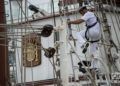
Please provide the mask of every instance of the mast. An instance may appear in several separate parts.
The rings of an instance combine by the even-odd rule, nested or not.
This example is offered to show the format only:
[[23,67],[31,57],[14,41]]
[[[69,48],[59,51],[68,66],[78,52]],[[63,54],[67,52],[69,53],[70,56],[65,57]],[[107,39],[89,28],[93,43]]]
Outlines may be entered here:
[[[67,35],[66,37],[67,33],[67,29],[62,29],[64,30],[60,31],[60,43],[61,41],[60,48],[60,54],[61,52],[60,59],[60,69],[62,84],[62,86],[69,86],[69,79],[68,81],[69,73],[69,57],[68,53],[69,53],[67,39]],[[66,27],[67,26],[63,27],[66,28]]]
[[[0,86],[8,86],[9,81],[8,78],[9,77],[8,70],[8,57],[7,59],[8,55],[8,47],[4,45],[7,45],[7,37],[4,36],[7,34],[1,34],[0,35]],[[4,4],[5,6],[4,1],[5,0],[0,0],[0,24],[5,24],[6,23],[5,18],[5,9]],[[4,33],[5,32],[6,33],[6,31],[5,27],[0,27],[0,33]]]

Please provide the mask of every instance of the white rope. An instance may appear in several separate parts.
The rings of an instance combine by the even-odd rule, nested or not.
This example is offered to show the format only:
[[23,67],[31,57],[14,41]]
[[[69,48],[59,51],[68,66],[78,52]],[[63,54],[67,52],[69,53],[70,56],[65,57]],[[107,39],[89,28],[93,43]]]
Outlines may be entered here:
[[[117,29],[115,26],[115,22],[114,24],[112,13],[111,15],[112,11],[111,13],[109,8],[109,13],[112,23],[116,37],[119,45],[120,45],[120,42],[117,32],[116,28]],[[113,14],[115,15],[115,19],[117,23],[118,27],[118,30],[120,28],[118,23],[114,9],[113,10]],[[113,8],[114,6],[111,0],[110,1],[110,3]],[[108,0],[106,0],[107,5],[108,4]],[[112,35],[112,34],[111,33],[111,35]]]
[[[76,80],[75,72],[73,59],[72,52],[73,51],[70,51],[70,55],[72,68],[73,74],[73,79]],[[74,81],[75,86],[77,86],[76,81]]]
[[87,72],[90,77],[89,78],[94,86],[96,86],[96,84],[91,74],[85,66],[82,61],[79,57],[79,56],[75,50],[74,49],[74,48],[69,41],[68,39],[68,42],[73,50],[74,50],[76,56],[79,60]]

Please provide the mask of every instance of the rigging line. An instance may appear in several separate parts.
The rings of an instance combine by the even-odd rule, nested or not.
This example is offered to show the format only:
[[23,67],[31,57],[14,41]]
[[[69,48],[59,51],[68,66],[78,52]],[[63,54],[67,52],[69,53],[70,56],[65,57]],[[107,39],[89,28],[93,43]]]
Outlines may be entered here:
[[33,64],[31,60],[31,69],[32,81],[32,86],[34,86],[34,78],[33,75],[34,77],[33,68]]
[[17,20],[18,18],[18,23],[20,23],[20,13],[21,9],[19,5],[18,13],[18,17]]
[[[95,14],[96,14],[96,16],[98,16],[99,19],[99,15],[98,12],[99,12],[99,7],[98,7],[98,4],[97,5],[95,0],[93,0],[93,3],[95,8],[94,11],[95,10]],[[99,23],[101,23],[100,21]],[[98,8],[96,9],[96,8]],[[99,2],[98,3],[99,3]],[[98,10],[97,10],[98,9]]]
[[[19,2],[20,1],[16,0],[19,5],[19,6],[21,9],[21,10],[23,13],[25,15],[25,13],[22,8],[22,7]],[[28,20],[28,18],[25,19],[27,19],[27,23],[31,26],[31,28],[33,31],[34,33],[34,30],[31,25],[31,24]],[[41,46],[43,48],[44,52],[46,50]],[[26,17],[27,16],[25,16],[25,17]]]
[[[55,74],[57,77],[57,71],[56,74],[54,70],[53,69],[54,81],[54,86],[56,86],[55,81]],[[52,59],[54,68],[55,68],[54,57]]]
[[63,13],[64,19],[66,14],[64,8],[65,10],[65,4],[63,0],[59,0],[63,3],[62,4],[61,6],[63,6]]
[[[56,22],[55,9],[54,2],[55,1],[51,0],[51,12],[53,15],[53,20],[54,26],[56,26]],[[58,40],[59,40],[59,32],[55,32],[54,35],[55,35],[54,38],[54,42]]]
[[[19,23],[7,24],[2,24],[1,22],[0,26],[19,26],[17,25],[21,26],[19,25],[25,25],[30,26],[29,24],[25,24],[23,23],[19,24]],[[42,25],[34,24],[34,25],[30,25],[32,26],[44,26]],[[20,11],[19,9],[18,11]],[[19,8],[20,8],[20,7],[19,6]],[[19,12],[19,14],[20,14],[20,13]],[[18,18],[19,20],[19,17]]]
[[[21,80],[21,84],[22,82],[22,75],[23,77],[22,72],[22,64],[23,64],[21,59],[20,58],[18,48],[17,46],[16,48],[18,42],[20,42],[20,40],[18,41],[17,39],[13,41],[17,42],[16,43],[16,46],[15,45],[16,51],[16,57],[19,57],[18,58],[18,65],[20,69],[21,78],[20,76]],[[20,21],[20,12],[22,12],[20,6],[19,7],[18,20],[18,24]],[[18,34],[18,29],[16,30],[17,32]],[[19,47],[20,49],[22,48],[20,47]],[[21,55],[22,55],[22,54],[21,53]],[[18,55],[19,56],[17,56],[17,55]],[[17,69],[17,68],[16,67],[16,69]],[[18,73],[18,72],[17,71],[17,73]]]
[[[100,42],[97,44],[108,46],[114,46],[109,44],[104,43],[100,43]],[[117,46],[114,48],[118,47],[117,48],[119,51],[119,47]]]
[[72,67],[73,74],[74,82],[75,86],[77,86],[76,81],[75,83],[76,78],[75,73],[74,65],[72,53],[74,52],[70,51],[70,55]]
[[61,2],[60,1],[62,0],[59,0],[58,4],[60,17],[61,23],[62,25],[63,23],[63,21],[62,12],[63,14],[62,9]]
[[[0,46],[7,46],[12,48],[13,46],[2,44],[0,44]],[[21,48],[22,47],[16,46],[17,48]]]
[[[14,73],[16,74],[14,74],[15,82],[14,81],[15,85],[16,85],[18,81],[17,76],[17,71],[16,60],[15,53],[16,55],[15,47],[13,50],[14,54],[13,58],[14,58],[13,62],[14,61],[13,65],[14,69]],[[14,48],[15,46],[15,41],[14,43]],[[16,67],[16,68],[15,69],[15,67]]]
[[[20,57],[19,50],[18,52],[17,42],[15,47],[16,51],[16,55],[15,53],[16,57],[18,57],[18,68],[16,65],[16,69],[18,69],[19,66],[20,70],[20,73],[19,72],[18,70],[17,72],[17,76],[19,73],[20,75],[21,74],[20,78],[22,84],[22,76],[21,78],[22,74],[22,64],[21,66],[22,63]],[[21,48],[20,47],[20,49],[21,49]],[[16,60],[17,62],[17,59]]]
[[[24,83],[24,80],[23,79],[24,79],[23,73],[24,75],[23,58],[21,59],[21,78],[22,78],[22,85],[24,86],[25,83]],[[23,15],[22,14],[23,13],[22,10],[23,10],[23,4],[21,0],[20,3],[18,2],[17,3],[19,3],[19,8],[21,6],[20,11],[21,13],[20,13],[20,22],[22,22],[23,21]],[[22,29],[21,29],[21,32],[22,32]],[[20,3],[21,3],[21,4]],[[25,15],[25,14],[24,14]],[[21,34],[22,35],[22,34]]]
[[[71,25],[69,23],[67,32],[69,35],[69,39],[72,40],[73,40],[74,44],[74,46],[76,46],[75,41],[73,37],[72,32]],[[68,13],[69,9],[68,6],[69,2],[68,4],[67,1],[64,3],[67,3],[64,7],[66,14],[65,12],[65,16],[67,20],[67,22],[70,21],[70,17]]]
[[[0,34],[5,34],[10,35],[11,34],[15,34],[15,32],[10,32],[6,31],[8,32],[0,32]],[[17,32],[18,33],[27,33],[25,32],[19,32],[21,31]],[[39,31],[36,30],[36,32],[42,32],[38,30]],[[30,31],[32,30],[28,30],[26,31]],[[29,33],[31,32],[26,32]]]
[[[114,59],[112,58],[111,60],[114,67],[113,66],[114,70],[115,71],[120,72],[116,64],[115,63]],[[111,54],[113,53],[111,52],[110,52]]]
[[86,70],[86,68],[82,61],[77,53],[74,49],[74,48],[68,39],[67,40],[71,47],[74,51],[76,56],[79,60],[87,72],[89,76],[88,78],[90,79],[93,85],[94,86],[96,86],[96,83],[93,78],[91,74],[88,70],[87,68]]
[[[18,83],[16,82],[16,70],[15,70],[15,65],[14,62],[11,65],[9,65],[9,69],[11,67],[13,68],[13,70],[10,70],[12,72],[12,74],[9,74],[13,76],[13,78],[10,78],[12,82],[11,83],[14,83],[15,86],[16,86],[16,83]],[[14,58],[15,59],[14,55],[12,58]],[[15,79],[15,81],[12,80]],[[15,54],[14,54],[15,55]]]
[[[22,66],[20,66],[20,59],[19,62],[18,61],[20,68],[19,66],[20,70],[21,76],[21,82],[22,80]],[[17,51],[16,52],[19,54]],[[18,58],[19,60],[19,55]],[[15,48],[17,48],[16,46]],[[19,11],[20,11],[20,10],[19,9]],[[17,44],[16,43],[16,45],[17,45]]]
[[[57,82],[55,81],[55,74],[58,81],[58,76],[57,76],[56,67],[55,68],[54,57],[52,57],[52,60],[53,60],[53,64],[49,57],[49,60],[52,66],[53,66],[54,86],[56,86],[55,82]],[[46,49],[43,50],[46,52],[47,51],[47,54],[49,51],[46,50]],[[49,41],[48,41],[48,45],[49,45]],[[54,14],[54,11],[53,11],[53,14]],[[54,24],[57,24],[54,22]],[[50,39],[48,38],[48,40]],[[52,4],[51,4],[52,5]],[[54,6],[53,7],[54,7]],[[54,10],[54,9],[53,9]],[[42,47],[43,48],[43,47]]]
[[54,26],[56,26],[56,20],[55,15],[54,2],[55,1],[51,0],[51,13],[53,13],[53,16]]
[[[21,69],[22,72],[21,73],[22,77],[24,75],[22,73],[24,72],[25,75],[25,71],[23,71],[22,70],[23,70],[22,65],[22,64],[21,65]],[[22,8],[21,10],[21,21],[22,21]],[[22,78],[22,82],[24,82],[23,78],[24,80],[25,78],[26,77]],[[23,83],[21,84],[25,86],[25,83]],[[18,21],[19,23],[19,19],[20,17],[18,16],[19,18],[18,17]],[[21,63],[22,63],[23,63],[22,59],[21,58]],[[22,3],[22,2],[21,1],[21,3]],[[21,6],[22,6],[22,5],[21,4]],[[19,6],[19,8],[20,8],[20,7]],[[19,12],[20,12],[20,11],[19,10]],[[18,31],[18,30],[17,29],[17,31]],[[22,31],[22,30],[21,29],[21,31]]]
[[28,3],[34,5],[32,3],[27,0]]
[[[113,18],[111,14],[112,12],[111,13],[109,8],[109,12],[110,14],[109,13],[110,16],[112,21],[112,23],[118,43],[120,45],[120,40],[119,40],[119,37],[118,38],[117,32],[115,27],[115,25],[113,20]],[[108,0],[105,1],[107,2],[108,5]],[[111,2],[111,4],[113,3]],[[113,6],[113,5],[112,5]],[[111,32],[111,31],[110,32]],[[111,33],[110,34],[111,34]]]
[[[59,0],[60,5],[59,6],[60,15],[62,16],[62,5],[63,7],[63,12],[64,16],[63,14],[64,18],[66,15],[66,13],[64,9],[66,9],[64,8],[69,6],[67,5],[69,4],[64,4],[67,3],[67,1],[64,3],[64,1],[63,0]],[[61,3],[60,4],[60,2],[61,2]]]
[[[26,17],[27,19],[27,0],[25,0],[25,16],[24,14],[25,18],[25,22],[27,21]],[[26,85],[26,67],[24,67],[24,86]],[[26,35],[26,27],[27,27],[25,23],[25,33]],[[25,63],[26,65],[26,60]],[[23,33],[22,34],[23,36]],[[26,41],[25,40],[25,42],[26,42]],[[25,47],[26,47],[26,46],[25,45]]]
[[[34,46],[39,46],[37,47],[42,48],[45,52],[49,52],[44,48],[43,48],[42,44],[38,45],[37,44]],[[8,46],[10,45],[6,45],[0,44],[0,45],[4,46]],[[16,39],[18,43],[19,42],[23,42],[21,41],[20,41]],[[17,46],[17,48],[22,48],[18,46]],[[15,39],[14,38],[14,40],[15,40]],[[11,47],[12,47],[12,46],[11,45]]]
[[[24,11],[22,10],[22,7],[20,6],[20,3],[17,0],[18,3],[20,8],[21,7],[21,13],[23,12],[24,14],[25,15]],[[29,19],[26,18],[27,20]],[[35,84],[33,83],[33,85]],[[23,15],[21,14],[21,15]],[[25,17],[27,17],[25,16]],[[30,24],[29,22],[28,22]],[[31,27],[32,28],[32,27]],[[34,30],[33,31],[34,31]],[[32,69],[31,69],[32,70]]]
[[[102,41],[100,44],[100,42],[97,44],[106,45],[104,46],[109,46],[110,48],[110,46],[115,48],[117,52],[120,50],[120,47],[116,45],[112,39],[110,41],[111,44],[102,43]],[[102,39],[101,40],[105,42],[107,41],[103,39]]]
[[[17,77],[17,71],[16,72],[14,67],[16,67],[16,58],[15,58],[15,53],[17,52],[15,51],[16,49],[14,48],[14,59],[15,59],[15,62],[13,66],[14,69],[13,69],[15,73],[14,78],[16,78],[14,82],[16,86],[16,82],[18,82],[18,79],[16,77]],[[10,15],[11,17],[10,18],[11,18],[11,22],[13,24],[12,4],[11,1],[9,0],[10,3]],[[12,32],[13,32],[13,29],[12,29]],[[13,36],[13,39],[14,39],[14,36]],[[14,46],[14,45],[13,46]],[[15,65],[15,66],[14,65]]]
[[[58,76],[57,76],[57,71],[56,71],[55,63],[54,62],[52,63],[52,61],[50,60],[50,58],[48,59],[52,66],[53,66],[53,70],[55,71],[53,73],[54,73],[54,76],[56,75],[56,78],[57,78],[57,84],[60,84],[58,83]],[[54,83],[54,85],[57,85]],[[55,79],[55,76],[54,79]],[[53,58],[53,57],[52,57]],[[54,81],[55,82],[55,81]]]
[[[16,0],[18,4],[21,9],[21,13],[23,13],[25,15],[24,9],[23,11],[21,4],[20,6],[20,4],[18,0]],[[27,22],[27,24],[29,24],[31,29],[33,30],[34,33],[34,30],[31,25],[31,24],[28,19],[29,18],[26,18]],[[25,17],[26,17],[27,16],[25,16]]]
[[57,78],[57,74],[54,62],[52,64],[52,62],[49,58],[49,61],[53,67],[53,71],[54,79],[54,86],[56,86],[55,81],[55,74]]
[[64,9],[65,9],[65,4],[63,0],[59,0],[59,10],[60,14],[61,24],[65,23],[63,21],[63,20],[65,17],[66,13]]
[[[22,27],[17,26],[19,27],[14,27],[13,30],[19,29],[17,30],[22,29],[24,30],[25,28],[25,26],[20,26]],[[26,26],[27,31],[31,31],[32,30],[31,27]],[[33,30],[41,30],[41,28],[37,27],[33,27]],[[10,27],[9,26],[9,28],[10,28]]]
[[75,4],[77,3],[77,0],[71,0],[71,2],[70,6],[69,6],[72,11],[72,4],[73,6],[73,10],[76,11],[71,13],[73,14],[77,14],[79,12],[77,11],[76,10]]
[[[98,59],[96,59],[100,61],[103,66],[104,66],[106,70],[105,70],[107,74],[107,67],[105,63],[104,65],[105,61],[104,63],[100,58]],[[109,86],[110,80],[110,78],[108,74],[107,76],[108,80],[107,83]],[[100,49],[99,49],[101,53],[102,56],[102,53]],[[97,74],[97,73],[96,72],[96,74]]]
[[[72,0],[75,12],[73,12],[71,13],[75,15],[74,19],[77,19],[78,18],[77,14],[79,13],[78,10],[75,10],[78,8],[74,7],[77,5],[75,4],[74,5],[74,0]],[[78,30],[80,28],[78,24],[77,26]],[[79,1],[75,0],[75,3],[77,3]],[[72,8],[71,5],[70,7]]]
[[[94,76],[94,79],[96,82],[97,85],[97,78],[96,77],[98,73],[94,70],[93,71],[91,74],[93,78]],[[87,56],[85,53],[85,57],[88,62]],[[90,70],[90,65],[88,67]],[[89,51],[90,53],[90,49],[89,47]],[[94,60],[94,58],[91,59]],[[91,57],[90,55],[89,57]],[[92,64],[92,63],[91,62],[91,64]],[[93,64],[94,64],[94,63],[93,62]],[[93,68],[94,68],[94,67],[93,66]]]
[[10,4],[10,15],[12,25],[13,23],[13,16],[12,11],[13,13],[12,9],[12,5],[11,0],[9,0]]
[[[103,54],[101,50],[102,48],[99,49],[101,53],[101,57],[102,59],[105,59],[102,57],[103,56]],[[105,50],[105,46],[109,46],[104,44],[102,45]],[[105,37],[104,37],[104,34],[102,34],[102,38],[104,39]],[[106,63],[106,68],[108,68]],[[104,43],[104,41],[103,40],[101,40]],[[102,24],[102,27],[103,27],[103,24]],[[105,54],[105,56],[107,55]],[[102,30],[102,29],[101,30]],[[102,31],[103,32],[103,31]],[[105,51],[106,52],[106,51]],[[104,61],[104,60],[103,60]]]
[[[17,42],[15,42],[14,51],[15,56],[14,54],[15,57],[14,60],[15,58],[15,64],[16,70],[15,68],[16,72],[15,70],[16,79],[16,83],[14,84],[18,83],[18,79],[17,72],[17,64],[16,60],[17,62],[16,57],[16,56],[17,51],[16,53],[17,49],[16,45],[17,47]],[[19,62],[18,61],[18,63],[19,63]]]
[[107,69],[108,68],[104,61],[99,58],[96,59],[100,61],[98,62],[102,62],[101,63],[104,67],[106,72],[107,80],[107,82],[108,86],[112,86],[111,85],[110,83],[111,83],[109,74],[107,73],[109,73]]
[[[110,47],[108,51],[112,50],[111,49],[111,47]],[[114,65],[113,64],[113,66],[114,66]]]
[[[103,32],[104,32],[102,28],[104,27],[102,20],[101,22],[100,20],[101,26],[102,38],[105,39],[105,37]],[[100,6],[100,2],[102,2],[101,0],[100,1],[99,3],[98,1],[98,5]],[[100,10],[100,7],[99,8],[98,6],[98,11],[101,12]],[[101,15],[98,16],[103,17],[102,14],[102,12]],[[105,41],[105,40],[104,39],[104,41]]]
[[[108,26],[108,22],[104,21],[105,19],[106,21],[106,17],[105,10],[103,8],[102,0],[100,0],[99,6],[100,4],[100,10],[102,18],[102,19],[104,23],[102,23],[102,27],[105,28],[105,26]],[[111,71],[111,67],[107,53],[108,54],[108,52],[107,52],[109,47],[106,47],[104,44],[103,46],[105,47],[103,47],[105,51],[104,50],[106,59],[107,64],[109,64],[108,66],[110,73]],[[105,35],[103,29],[102,31],[102,35],[103,39],[105,39]],[[101,41],[104,43],[104,41],[102,39]],[[107,29],[109,30],[108,27]]]
[[[78,17],[78,15],[76,15],[80,13],[77,11],[75,12],[76,20]],[[77,31],[81,30],[80,29],[79,23],[76,27],[77,27]]]
[[[22,65],[21,63],[22,71],[22,82],[23,86],[25,86],[25,80],[24,82],[25,78],[24,80],[25,76],[24,77],[25,69],[24,71],[25,67],[23,66],[24,62],[23,63],[24,59],[22,57],[21,61]],[[22,10],[23,8],[23,4],[21,0],[21,12],[20,16],[21,16],[20,22],[23,22],[23,17],[22,12],[23,14]],[[23,32],[23,29],[21,29],[21,32]],[[24,16],[27,17],[25,16],[26,14],[25,12]],[[23,33],[20,34],[23,35]],[[25,18],[25,20],[26,20],[26,19]]]
[[[117,15],[115,10],[117,9],[112,8],[112,10],[114,14],[116,22],[118,26],[119,31],[120,31],[120,27],[118,19],[119,19]],[[114,1],[114,2],[111,1],[113,0],[110,0],[111,6],[114,7],[113,3],[116,3],[115,2],[115,0]]]
[[[116,14],[119,14],[118,11],[119,11],[117,5],[116,4],[116,0],[114,0],[114,4],[116,11],[115,10]],[[120,22],[120,17],[117,15],[118,22],[118,26]],[[120,25],[119,27],[119,32],[120,30]]]

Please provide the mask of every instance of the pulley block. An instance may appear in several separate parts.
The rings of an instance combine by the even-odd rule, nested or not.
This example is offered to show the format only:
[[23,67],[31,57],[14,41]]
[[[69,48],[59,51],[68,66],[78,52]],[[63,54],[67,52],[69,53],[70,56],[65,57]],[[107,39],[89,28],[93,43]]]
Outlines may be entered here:
[[44,55],[49,58],[53,57],[54,55],[56,50],[54,48],[50,47],[47,49],[45,49],[45,54]]
[[49,37],[51,35],[53,28],[53,26],[48,24],[44,26],[43,26],[41,34],[41,36],[45,37]]

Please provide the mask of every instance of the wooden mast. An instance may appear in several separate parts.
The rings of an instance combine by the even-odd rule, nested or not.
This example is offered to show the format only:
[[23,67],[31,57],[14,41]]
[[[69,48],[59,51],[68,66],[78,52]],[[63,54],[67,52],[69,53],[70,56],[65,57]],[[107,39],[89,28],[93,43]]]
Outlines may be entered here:
[[[7,45],[7,37],[4,36],[7,34],[2,34],[3,32],[7,32],[6,31],[5,27],[0,27],[0,86],[9,86],[7,83],[9,82],[8,77],[9,77],[8,70],[8,57],[7,59],[8,55],[8,47],[4,45]],[[5,9],[4,4],[5,6],[4,1],[5,0],[0,0],[0,24],[5,24],[6,23],[5,16]]]

